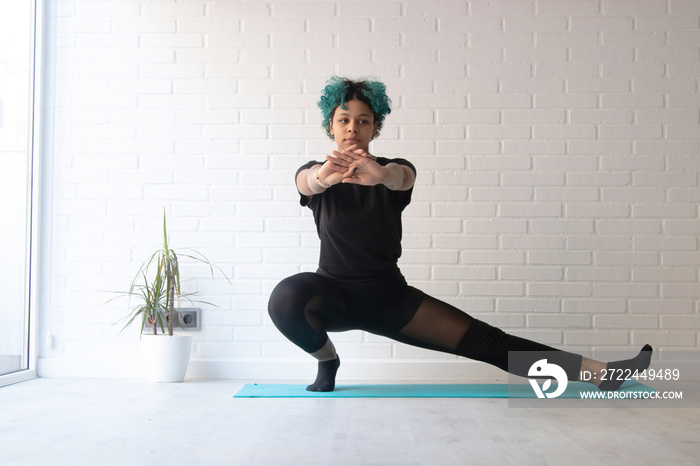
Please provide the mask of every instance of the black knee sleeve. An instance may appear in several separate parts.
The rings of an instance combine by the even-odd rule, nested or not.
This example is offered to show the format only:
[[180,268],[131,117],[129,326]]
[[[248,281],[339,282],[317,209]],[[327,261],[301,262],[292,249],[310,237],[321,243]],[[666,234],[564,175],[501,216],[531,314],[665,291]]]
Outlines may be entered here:
[[[579,376],[582,356],[560,350],[529,340],[508,334],[499,329],[479,320],[474,319],[457,347],[457,354],[468,358],[486,362],[518,376],[527,377],[530,366],[540,359],[548,359],[548,362],[559,365],[566,372],[568,380],[578,380]],[[511,352],[510,365],[509,362],[509,352]]]

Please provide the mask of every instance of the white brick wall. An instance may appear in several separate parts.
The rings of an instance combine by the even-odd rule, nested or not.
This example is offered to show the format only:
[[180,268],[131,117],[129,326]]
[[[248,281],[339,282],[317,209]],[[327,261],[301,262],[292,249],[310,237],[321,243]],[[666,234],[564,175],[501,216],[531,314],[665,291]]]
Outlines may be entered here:
[[[199,248],[233,278],[232,286],[222,279],[208,280],[205,268],[183,265],[187,291],[201,290],[217,307],[203,306],[201,332],[194,334],[193,374],[209,377],[294,377],[283,366],[306,367],[313,373],[313,362],[276,332],[266,313],[267,296],[280,278],[315,267],[319,246],[310,213],[298,205],[292,177],[296,167],[333,149],[321,128],[315,101],[329,75],[372,76],[385,80],[395,108],[372,152],[412,159],[419,171],[413,204],[406,210],[403,270],[413,284],[511,332],[568,349],[636,349],[647,341],[660,348],[696,349],[700,346],[699,221],[700,181],[700,3],[695,0],[490,2],[485,0],[348,2],[198,0],[84,2],[58,0],[47,2],[46,129],[44,161],[43,252],[40,369],[44,375],[131,375],[138,372],[135,328],[121,335],[113,323],[121,317],[124,303],[106,303],[112,290],[123,290],[150,247],[159,243],[162,210],[168,214],[172,246]],[[372,376],[379,362],[389,377],[465,377],[486,372],[471,365],[355,331],[334,338],[349,365],[347,377]]]

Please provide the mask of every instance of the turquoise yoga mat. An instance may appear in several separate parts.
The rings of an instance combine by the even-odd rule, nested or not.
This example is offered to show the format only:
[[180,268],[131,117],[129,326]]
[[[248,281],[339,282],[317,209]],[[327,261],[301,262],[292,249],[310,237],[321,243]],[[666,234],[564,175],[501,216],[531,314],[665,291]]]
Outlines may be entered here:
[[[323,398],[327,397],[338,398],[393,398],[400,397],[423,398],[538,398],[530,384],[387,384],[365,385],[338,385],[333,392],[312,392],[306,391],[306,385],[282,384],[247,384],[233,397],[246,398]],[[569,383],[565,391],[557,398],[581,398],[580,391],[593,392],[599,391],[593,385],[585,383]],[[619,391],[650,392],[657,392],[652,388],[632,380],[625,381]]]

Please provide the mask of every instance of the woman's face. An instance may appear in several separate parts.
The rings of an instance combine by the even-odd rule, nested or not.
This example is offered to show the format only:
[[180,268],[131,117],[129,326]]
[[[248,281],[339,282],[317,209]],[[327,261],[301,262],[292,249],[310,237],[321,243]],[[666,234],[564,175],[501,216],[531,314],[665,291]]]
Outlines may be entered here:
[[356,100],[346,101],[346,110],[339,106],[336,108],[333,116],[330,120],[330,131],[336,142],[339,150],[343,150],[352,145],[357,145],[357,149],[361,149],[368,151],[369,144],[375,135],[377,125],[374,120],[374,115],[370,107],[362,101]]

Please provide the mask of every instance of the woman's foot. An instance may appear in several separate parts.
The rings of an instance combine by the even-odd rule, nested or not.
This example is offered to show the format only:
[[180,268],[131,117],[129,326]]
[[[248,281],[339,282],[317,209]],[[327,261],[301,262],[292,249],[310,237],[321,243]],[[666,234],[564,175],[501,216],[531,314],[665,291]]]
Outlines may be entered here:
[[340,360],[338,356],[337,358],[328,361],[318,362],[318,373],[315,382],[306,388],[307,391],[324,392],[334,391],[335,385],[335,379],[337,371],[340,365]]
[[598,384],[598,388],[603,391],[610,391],[617,390],[627,378],[648,368],[650,364],[653,348],[647,344],[642,349],[638,355],[630,359],[611,362],[607,363],[606,370],[602,372],[605,374],[605,379]]

